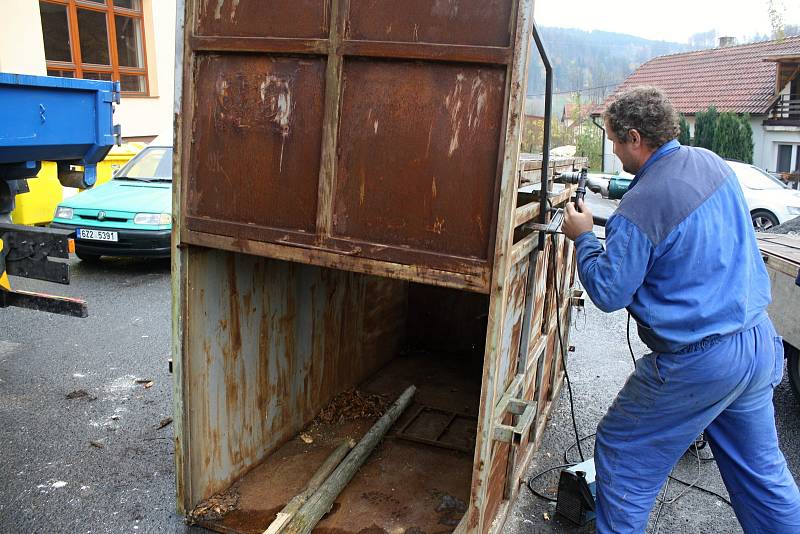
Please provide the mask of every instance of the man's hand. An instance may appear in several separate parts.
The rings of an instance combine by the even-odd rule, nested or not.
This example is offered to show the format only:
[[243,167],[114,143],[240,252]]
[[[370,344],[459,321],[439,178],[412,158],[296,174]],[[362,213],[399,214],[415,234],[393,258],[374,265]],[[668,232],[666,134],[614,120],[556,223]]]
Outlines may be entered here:
[[593,218],[591,212],[582,200],[580,201],[581,212],[577,211],[573,202],[569,202],[566,206],[565,211],[565,218],[562,227],[563,232],[569,239],[574,241],[577,237],[585,232],[593,230]]

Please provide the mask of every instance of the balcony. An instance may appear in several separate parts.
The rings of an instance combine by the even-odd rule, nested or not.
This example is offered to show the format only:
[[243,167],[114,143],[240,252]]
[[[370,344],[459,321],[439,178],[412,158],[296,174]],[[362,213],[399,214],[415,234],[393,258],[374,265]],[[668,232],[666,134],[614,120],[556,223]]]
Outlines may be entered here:
[[767,113],[767,118],[763,121],[763,125],[768,126],[800,126],[800,98],[796,95],[781,95],[776,101]]

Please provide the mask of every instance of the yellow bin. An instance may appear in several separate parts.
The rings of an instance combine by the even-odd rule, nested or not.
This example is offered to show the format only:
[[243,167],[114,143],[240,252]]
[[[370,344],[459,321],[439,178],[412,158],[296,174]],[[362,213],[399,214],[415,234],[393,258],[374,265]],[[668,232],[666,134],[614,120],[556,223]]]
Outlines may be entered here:
[[[37,177],[28,180],[29,192],[17,195],[15,209],[11,214],[12,220],[15,224],[30,225],[45,225],[52,221],[56,207],[65,197],[64,190],[57,178],[57,165],[53,162],[42,162],[42,167]],[[145,143],[132,142],[112,147],[105,159],[97,164],[97,185],[107,182],[111,179],[114,173],[145,147]],[[67,188],[73,195],[76,190]],[[68,192],[67,197],[72,196]]]

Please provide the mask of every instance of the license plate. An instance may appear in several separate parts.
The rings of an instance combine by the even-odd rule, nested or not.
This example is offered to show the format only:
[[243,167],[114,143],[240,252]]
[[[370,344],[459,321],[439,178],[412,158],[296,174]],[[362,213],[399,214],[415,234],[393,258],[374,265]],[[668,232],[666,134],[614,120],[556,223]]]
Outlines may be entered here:
[[87,229],[78,229],[77,236],[80,239],[103,241],[118,242],[118,233],[114,231]]

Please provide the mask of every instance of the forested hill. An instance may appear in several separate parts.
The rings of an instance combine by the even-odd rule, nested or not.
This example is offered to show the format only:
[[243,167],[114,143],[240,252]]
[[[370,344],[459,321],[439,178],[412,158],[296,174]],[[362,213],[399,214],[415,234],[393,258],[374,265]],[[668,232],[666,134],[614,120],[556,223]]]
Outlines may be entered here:
[[[582,89],[581,97],[584,102],[588,100],[600,101],[639,66],[654,57],[689,50],[688,45],[677,43],[650,40],[625,34],[600,31],[587,32],[582,30],[550,27],[538,27],[541,37],[554,70],[554,91],[558,93],[555,104],[561,104],[570,97],[567,93]],[[545,90],[544,70],[534,44],[531,51],[531,64],[527,94],[536,102],[541,100]],[[535,105],[536,111],[541,109],[541,105]]]

